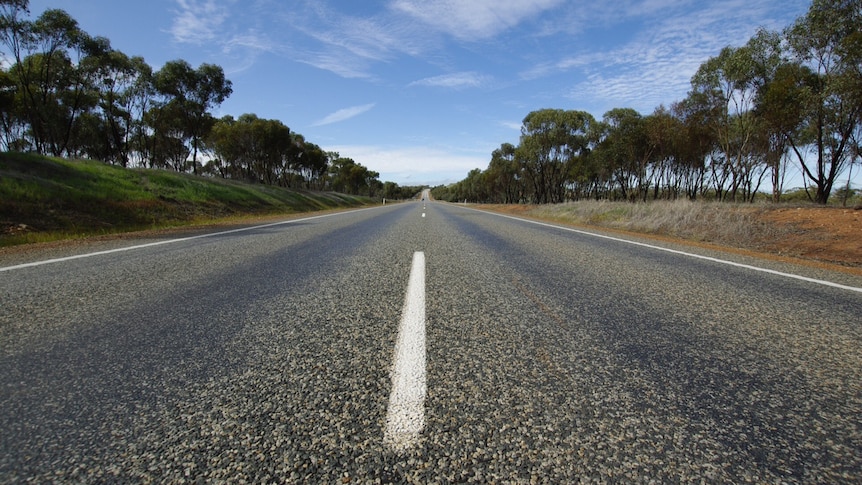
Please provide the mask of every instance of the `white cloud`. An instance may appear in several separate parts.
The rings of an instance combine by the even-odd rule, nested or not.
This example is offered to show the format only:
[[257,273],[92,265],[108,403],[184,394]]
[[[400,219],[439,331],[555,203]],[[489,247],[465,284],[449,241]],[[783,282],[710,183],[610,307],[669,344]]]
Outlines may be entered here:
[[520,132],[521,129],[523,125],[523,123],[519,121],[501,121],[500,120],[499,125],[509,129],[514,130]]
[[294,52],[295,61],[306,64],[321,70],[329,71],[341,77],[349,79],[366,79],[372,77],[367,68],[367,63],[357,59],[330,52],[318,52],[298,53]]
[[227,54],[237,49],[247,49],[258,52],[277,52],[277,44],[270,39],[267,35],[254,31],[250,31],[244,34],[238,34],[231,37],[224,43],[224,50]]
[[532,17],[536,17],[544,11],[560,5],[563,0],[472,0],[468,1],[458,0],[394,0],[391,5],[394,10],[404,13],[456,38],[464,40],[478,40],[490,38]]
[[385,147],[369,145],[344,145],[340,146],[327,147],[326,150],[335,151],[381,174],[380,181],[393,181],[401,185],[450,183],[463,179],[470,170],[477,168],[485,170],[489,162],[491,150],[487,150],[487,155],[474,150],[445,147],[416,146],[404,147]]
[[420,34],[416,23],[399,18],[386,11],[371,15],[361,16],[350,15],[329,7],[318,0],[310,0],[293,5],[279,14],[278,18],[292,31],[302,34],[305,38],[294,39],[291,48],[285,52],[297,61],[349,78],[371,78],[371,66],[376,63],[390,62],[402,55],[417,56],[428,48],[428,37]]
[[376,103],[371,103],[363,105],[350,107],[338,110],[312,124],[312,126],[321,126],[344,121],[359,115],[368,111],[374,107]]
[[588,52],[574,56],[568,56],[553,62],[544,62],[536,65],[520,73],[521,80],[534,80],[560,72],[565,72],[574,69],[587,67],[597,62],[604,60],[608,53]]
[[176,41],[184,43],[203,44],[214,40],[220,32],[220,27],[228,17],[228,9],[215,0],[176,0],[178,8],[170,32]]
[[412,82],[409,86],[443,87],[456,89],[463,88],[479,87],[486,82],[487,77],[474,72],[462,72],[431,77]]
[[[731,0],[723,2],[704,2],[694,5],[674,0],[654,0],[633,3],[622,9],[610,4],[596,4],[589,8],[597,23],[614,28],[619,24],[636,20],[650,27],[636,32],[619,44],[599,47],[586,41],[573,52],[565,52],[556,59],[540,61],[520,73],[520,79],[527,81],[564,73],[571,79],[572,86],[565,95],[579,106],[587,104],[596,109],[595,115],[602,116],[604,110],[616,107],[632,107],[642,112],[650,112],[661,104],[667,105],[682,99],[689,88],[690,79],[703,62],[716,55],[727,45],[743,45],[759,26],[779,29],[787,22],[772,20],[764,24],[764,19],[775,19],[784,7],[769,0]],[[613,9],[623,13],[616,18],[608,14]],[[574,23],[582,23],[582,19],[574,22],[575,14],[570,13],[568,18]]]

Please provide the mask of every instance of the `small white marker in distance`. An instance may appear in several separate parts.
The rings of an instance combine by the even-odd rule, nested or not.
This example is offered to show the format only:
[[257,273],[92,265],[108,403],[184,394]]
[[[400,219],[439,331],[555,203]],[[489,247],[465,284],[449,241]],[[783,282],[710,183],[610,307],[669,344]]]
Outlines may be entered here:
[[426,395],[425,307],[425,256],[423,252],[414,252],[412,265],[394,353],[394,361],[391,373],[392,386],[389,401],[383,442],[395,451],[404,451],[419,443],[424,424],[424,403]]
[[422,215],[423,219],[425,217],[425,213],[423,211]]

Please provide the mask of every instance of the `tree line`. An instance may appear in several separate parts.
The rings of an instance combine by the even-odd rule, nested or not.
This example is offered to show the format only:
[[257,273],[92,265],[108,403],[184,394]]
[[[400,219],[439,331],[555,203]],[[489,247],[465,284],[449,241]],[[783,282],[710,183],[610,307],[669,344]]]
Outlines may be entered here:
[[779,202],[790,165],[799,166],[809,199],[825,205],[842,175],[847,175],[847,191],[854,164],[859,162],[862,123],[862,0],[814,0],[807,13],[781,32],[761,29],[742,47],[728,47],[702,64],[691,80],[691,89],[685,99],[645,116],[630,108],[611,109],[599,121],[585,111],[548,109],[531,112],[523,120],[519,144],[504,143],[493,152],[486,170],[474,169],[460,183],[433,188],[435,199],[500,203],[556,203],[587,198],[638,201],[662,198],[710,198],[733,201],[753,201],[767,180],[772,186],[771,200]]
[[232,94],[232,85],[220,66],[205,63],[195,68],[183,60],[170,61],[156,71],[140,56],[130,56],[111,47],[109,39],[88,35],[66,11],[50,8],[34,19],[29,19],[29,0],[0,0],[0,41],[5,48],[0,68],[0,149],[7,151],[27,151],[58,157],[95,159],[125,167],[135,166],[166,169],[296,188],[336,191],[391,199],[413,197],[420,189],[379,181],[379,174],[335,152],[326,152],[278,120],[260,118],[253,114],[215,118],[211,113]]

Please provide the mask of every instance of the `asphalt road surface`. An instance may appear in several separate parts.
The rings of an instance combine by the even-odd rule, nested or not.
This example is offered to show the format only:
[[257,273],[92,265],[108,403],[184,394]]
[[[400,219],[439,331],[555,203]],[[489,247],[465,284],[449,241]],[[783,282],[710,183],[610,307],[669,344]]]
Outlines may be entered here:
[[677,247],[661,248],[503,217],[443,203],[411,202],[220,233],[105,241],[0,259],[0,482],[289,483],[862,483],[862,278],[742,258]]

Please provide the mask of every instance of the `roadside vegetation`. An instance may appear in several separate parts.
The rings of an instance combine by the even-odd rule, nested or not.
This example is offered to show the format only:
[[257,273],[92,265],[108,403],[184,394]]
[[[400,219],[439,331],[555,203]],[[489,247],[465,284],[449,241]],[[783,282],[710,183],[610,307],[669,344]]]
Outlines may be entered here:
[[793,230],[759,222],[757,214],[769,209],[770,205],[762,204],[742,206],[718,203],[678,200],[635,204],[609,201],[584,201],[576,203],[537,206],[528,212],[532,216],[555,221],[603,227],[626,231],[666,236],[698,242],[712,242],[734,247],[744,247],[785,236]]
[[308,191],[153,169],[127,169],[94,161],[73,161],[31,154],[16,154],[0,153],[0,246],[4,246],[147,229],[155,229],[209,223],[251,216],[279,215],[359,206],[377,202],[372,198],[329,192]]
[[672,201],[663,200],[641,203],[601,200],[587,200],[557,204],[488,204],[477,206],[483,209],[567,225],[601,228],[723,248],[754,251],[762,255],[800,259],[820,263],[827,263],[855,269],[857,275],[862,266],[862,199],[859,195],[850,200],[847,207],[835,204],[827,206],[810,202],[803,194],[795,193],[795,201],[787,201],[777,204],[764,200],[749,204],[683,199]]
[[326,151],[279,120],[261,118],[252,113],[216,117],[212,114],[234,91],[221,66],[203,63],[195,68],[183,59],[171,60],[156,70],[140,57],[115,50],[107,38],[85,32],[74,18],[62,9],[52,8],[30,14],[29,0],[0,0],[0,121],[0,245],[4,245],[190,224],[250,215],[283,214],[355,206],[375,201],[411,198],[422,190],[379,180],[379,174],[338,153]]
[[336,152],[326,151],[277,119],[263,119],[252,113],[216,117],[212,114],[234,91],[221,66],[204,63],[195,68],[183,59],[170,60],[156,70],[140,57],[115,50],[107,38],[85,32],[74,18],[62,9],[50,8],[31,16],[28,0],[0,0],[0,111],[0,151],[34,153],[61,158],[98,160],[117,167],[158,169],[295,189],[339,192],[352,195],[396,199],[421,190],[378,180],[380,174]]
[[434,197],[441,200],[498,203],[556,204],[568,201],[599,200],[642,202],[651,200],[700,199],[753,203],[765,194],[776,203],[785,197],[788,173],[799,168],[806,199],[825,206],[837,193],[844,203],[858,188],[850,184],[862,158],[862,4],[858,1],[813,0],[808,12],[782,31],[759,30],[744,46],[729,46],[703,62],[691,80],[691,88],[686,98],[645,115],[630,108],[614,108],[598,119],[586,111],[547,108],[531,112],[523,119],[519,143],[504,143],[492,153],[488,168],[472,170],[462,182],[433,188]]

